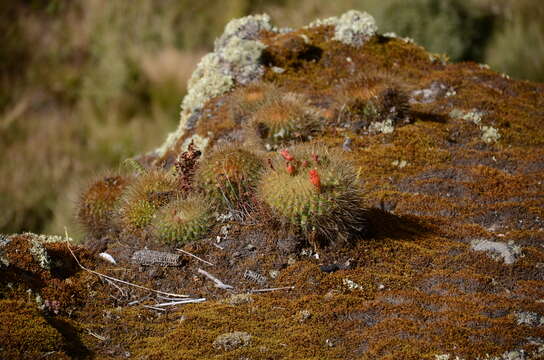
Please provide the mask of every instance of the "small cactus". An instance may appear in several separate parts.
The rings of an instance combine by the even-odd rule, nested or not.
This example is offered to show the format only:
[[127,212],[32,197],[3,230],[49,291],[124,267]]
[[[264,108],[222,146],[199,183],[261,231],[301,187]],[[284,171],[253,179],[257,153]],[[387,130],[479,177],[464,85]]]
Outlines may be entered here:
[[176,193],[176,180],[171,174],[158,170],[151,170],[140,175],[127,189],[122,198],[118,211],[120,224],[124,230],[131,232],[136,232],[143,229],[152,222],[156,210],[167,204],[173,198]]
[[104,235],[113,228],[113,224],[112,220],[115,209],[120,199],[122,194],[129,183],[128,177],[115,174],[109,174],[93,182],[81,195],[78,204],[77,216],[80,222],[84,227],[87,233],[93,236],[100,237]]
[[201,162],[196,172],[195,176],[196,182],[200,184],[205,193],[213,197],[218,198],[230,205],[234,204],[253,188],[257,181],[263,166],[262,159],[256,153],[237,144],[232,144],[218,147],[204,157]]
[[342,110],[337,119],[343,123],[339,125],[347,126],[354,130],[374,128],[382,123],[387,123],[391,129],[398,123],[407,120],[409,112],[409,99],[405,92],[386,74],[377,73],[362,76],[352,81],[347,82],[336,97],[338,103]]
[[254,112],[249,122],[245,127],[245,131],[249,139],[256,139],[264,144],[268,150],[294,143],[307,140],[313,135],[320,130],[322,121],[320,111],[308,105],[304,97],[296,94],[287,94],[271,100],[265,103]]
[[243,123],[253,113],[264,104],[280,96],[280,91],[273,83],[257,82],[235,90],[231,96],[230,115],[233,121],[237,124]]
[[276,156],[272,161],[273,166],[264,173],[258,188],[258,196],[278,216],[285,221],[306,232],[321,235],[331,240],[336,233],[344,237],[362,231],[365,225],[360,188],[358,184],[356,171],[352,165],[344,159],[339,151],[329,150],[322,146],[317,146],[302,144],[280,152],[280,156]]
[[153,221],[153,231],[156,237],[162,241],[169,243],[181,244],[192,241],[197,240],[209,230],[212,222],[212,208],[208,200],[203,196],[196,194],[192,194],[186,198],[178,198],[173,200],[167,205],[159,209]]

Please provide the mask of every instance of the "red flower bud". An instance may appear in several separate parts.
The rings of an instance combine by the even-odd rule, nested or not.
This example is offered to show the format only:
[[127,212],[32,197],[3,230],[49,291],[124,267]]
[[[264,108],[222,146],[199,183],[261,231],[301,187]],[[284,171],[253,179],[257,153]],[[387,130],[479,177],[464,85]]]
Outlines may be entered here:
[[315,187],[319,192],[321,190],[321,186],[320,177],[316,169],[311,169],[309,172],[310,181]]
[[319,156],[317,154],[313,154],[311,155],[313,160],[314,160],[316,164],[319,164]]
[[302,163],[302,167],[304,168],[308,167],[309,164],[307,160],[304,160]]
[[286,168],[286,170],[289,175],[293,175],[295,172],[295,168],[292,164],[288,164]]
[[294,159],[294,157],[289,153],[287,149],[284,149],[280,151],[281,156],[287,161],[293,161]]

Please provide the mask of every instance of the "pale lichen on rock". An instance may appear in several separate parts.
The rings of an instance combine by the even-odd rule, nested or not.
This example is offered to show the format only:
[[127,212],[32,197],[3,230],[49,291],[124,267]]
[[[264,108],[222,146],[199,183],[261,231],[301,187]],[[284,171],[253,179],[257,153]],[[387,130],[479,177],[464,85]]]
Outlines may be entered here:
[[351,10],[338,17],[332,17],[324,19],[319,19],[309,24],[306,28],[309,28],[321,26],[335,26],[333,40],[339,41],[345,44],[358,47],[363,45],[366,41],[376,33],[378,28],[374,19],[369,13]]

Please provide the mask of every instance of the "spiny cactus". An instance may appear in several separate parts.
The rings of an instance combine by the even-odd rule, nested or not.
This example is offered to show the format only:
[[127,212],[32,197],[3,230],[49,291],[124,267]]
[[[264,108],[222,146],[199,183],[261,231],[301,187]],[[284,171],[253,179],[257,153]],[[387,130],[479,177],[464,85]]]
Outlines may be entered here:
[[231,100],[230,111],[230,115],[236,124],[243,123],[253,113],[264,104],[280,96],[281,92],[273,83],[257,82],[256,83],[252,83],[244,87],[241,87],[234,91],[230,98]]
[[379,94],[377,98],[379,111],[382,119],[390,118],[396,124],[402,121],[406,121],[409,115],[410,108],[409,101],[409,97],[406,92],[397,87],[388,87]]
[[208,155],[203,158],[196,172],[195,176],[196,182],[200,184],[204,192],[227,203],[227,205],[231,205],[235,203],[250,191],[258,179],[263,166],[261,157],[254,152],[241,146],[240,144],[231,144],[217,147]]
[[118,209],[119,221],[123,229],[129,232],[135,232],[143,229],[151,223],[157,209],[167,204],[176,195],[176,180],[171,174],[158,170],[150,170],[140,175],[126,190]]
[[129,177],[116,174],[109,174],[92,183],[81,195],[78,202],[77,216],[80,222],[89,234],[96,237],[100,237],[104,235],[114,227],[112,221],[115,209],[120,199],[123,192],[129,183]]
[[308,233],[315,233],[333,241],[335,234],[345,237],[363,230],[365,226],[361,193],[355,169],[337,150],[328,149],[323,146],[302,144],[281,151],[272,161],[269,169],[265,171],[259,184],[257,193],[260,199],[271,208],[274,213],[285,221]]
[[297,141],[303,141],[307,140],[321,128],[321,116],[319,110],[310,106],[304,97],[300,95],[289,93],[277,98],[275,98],[265,103],[254,112],[249,122],[245,127],[245,131],[249,139],[255,138],[262,142],[268,150],[275,149],[279,146],[289,145]]
[[157,238],[164,242],[181,244],[192,241],[197,240],[209,230],[212,223],[212,208],[208,199],[196,193],[190,195],[186,198],[177,198],[173,200],[167,205],[159,209],[152,223],[153,232]]

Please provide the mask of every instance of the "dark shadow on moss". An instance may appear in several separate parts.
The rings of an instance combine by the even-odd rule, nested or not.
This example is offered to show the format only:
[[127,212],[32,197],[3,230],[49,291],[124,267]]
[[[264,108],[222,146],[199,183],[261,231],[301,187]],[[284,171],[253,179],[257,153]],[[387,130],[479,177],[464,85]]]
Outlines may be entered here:
[[422,121],[431,122],[442,123],[446,123],[448,119],[448,117],[444,115],[432,113],[422,112],[411,110],[410,112],[410,116],[411,118],[415,118]]
[[368,223],[368,233],[367,238],[377,240],[387,238],[409,240],[414,240],[421,237],[421,235],[431,232],[431,229],[426,226],[423,221],[414,216],[404,215],[406,216],[399,216],[378,208],[370,208],[366,215]]
[[46,321],[53,327],[62,335],[65,340],[65,349],[63,349],[71,358],[76,359],[88,359],[92,358],[92,354],[90,350],[85,346],[81,340],[77,330],[68,322],[62,319],[55,317],[46,317]]

